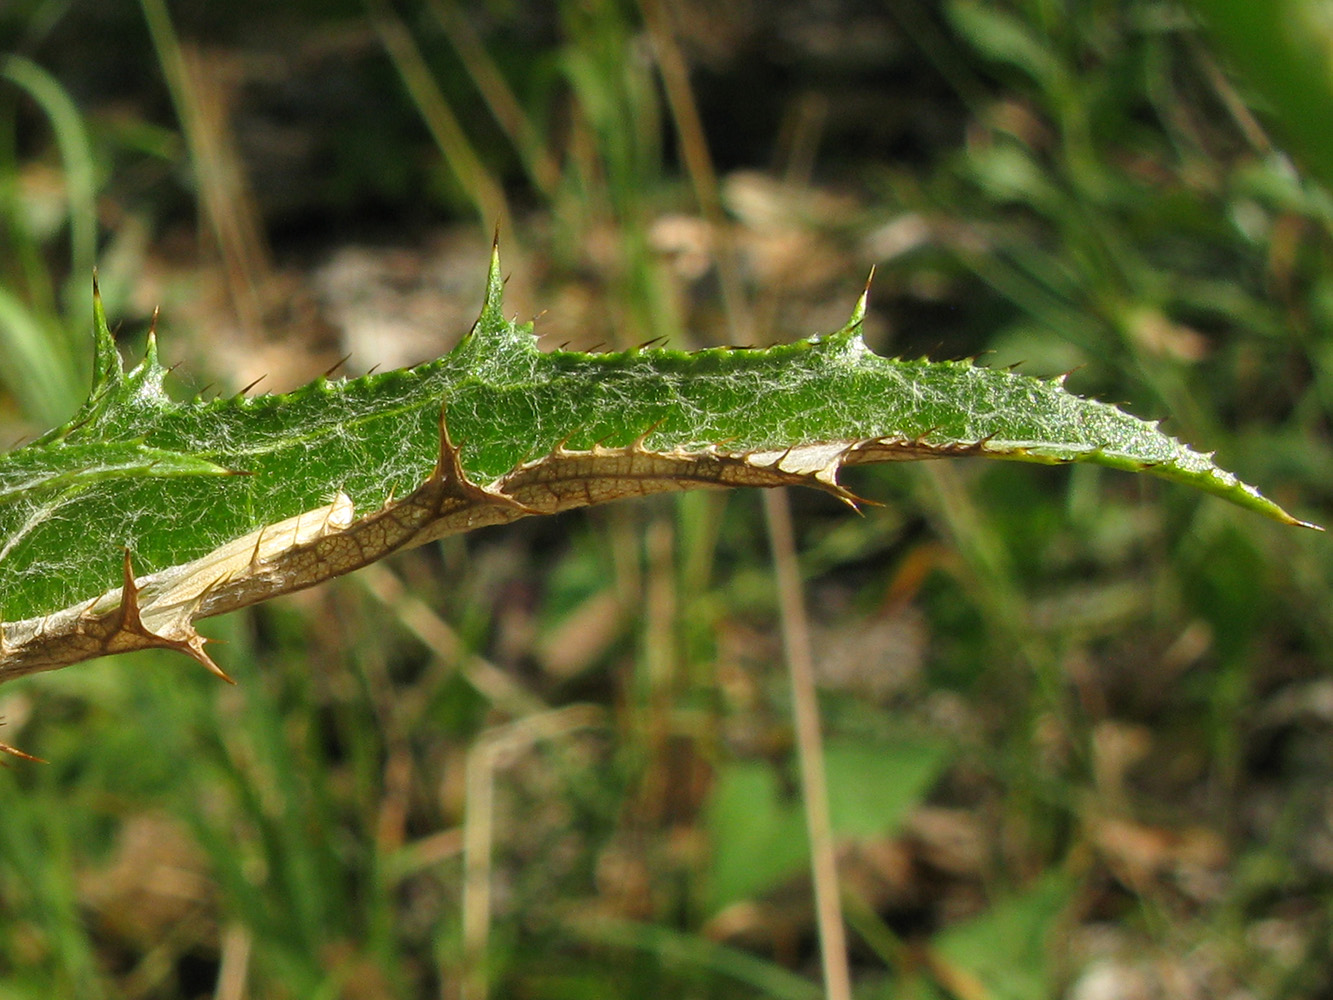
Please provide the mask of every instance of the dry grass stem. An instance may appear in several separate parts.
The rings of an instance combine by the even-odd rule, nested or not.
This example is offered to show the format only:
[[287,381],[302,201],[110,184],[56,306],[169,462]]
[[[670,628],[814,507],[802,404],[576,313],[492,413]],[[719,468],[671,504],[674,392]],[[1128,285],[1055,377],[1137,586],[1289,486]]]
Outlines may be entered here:
[[851,1000],[851,984],[826,781],[822,738],[808,624],[797,566],[794,537],[788,497],[784,490],[771,490],[764,493],[765,510],[773,551],[773,559],[778,588],[784,652],[790,680],[801,778],[801,795],[810,843],[813,882],[825,988],[828,1000]]

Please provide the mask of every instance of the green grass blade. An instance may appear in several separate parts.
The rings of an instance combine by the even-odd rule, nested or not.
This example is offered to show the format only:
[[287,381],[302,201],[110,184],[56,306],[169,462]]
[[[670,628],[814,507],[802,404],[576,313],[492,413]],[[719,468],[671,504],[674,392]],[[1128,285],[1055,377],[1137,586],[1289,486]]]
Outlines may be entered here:
[[736,949],[710,941],[700,936],[682,933],[663,926],[603,918],[595,920],[575,920],[569,928],[577,936],[594,943],[641,951],[657,956],[665,966],[709,973],[748,985],[766,996],[783,1000],[815,1000],[824,994],[817,985],[777,965]]
[[1326,5],[1309,0],[1270,0],[1261,4],[1247,0],[1192,0],[1192,5],[1227,56],[1268,104],[1292,150],[1326,186],[1333,187],[1333,139],[1328,126],[1328,116],[1333,107],[1333,77],[1330,73],[1330,46],[1333,42],[1333,29]]

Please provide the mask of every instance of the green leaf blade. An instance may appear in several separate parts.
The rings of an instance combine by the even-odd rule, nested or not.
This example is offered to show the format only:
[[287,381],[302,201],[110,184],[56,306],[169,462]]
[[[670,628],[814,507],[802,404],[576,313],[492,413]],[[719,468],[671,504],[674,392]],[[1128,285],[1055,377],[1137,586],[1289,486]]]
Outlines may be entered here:
[[[347,380],[319,379],[288,395],[178,402],[167,396],[153,338],[142,364],[125,373],[97,305],[95,387],[77,417],[26,447],[0,457],[0,610],[4,623],[25,622],[93,601],[101,624],[129,643],[127,625],[109,618],[126,603],[125,552],[150,593],[194,594],[192,607],[172,610],[173,643],[195,643],[191,621],[344,573],[393,550],[473,527],[666,489],[807,484],[849,497],[836,482],[845,464],[970,455],[1043,463],[1089,462],[1180,481],[1290,524],[1303,523],[1152,423],[1068,392],[1061,383],[959,362],[902,361],[876,356],[859,337],[862,302],[847,327],[835,334],[766,349],[646,350],[600,354],[541,351],[530,327],[503,319],[498,258],[493,258],[485,309],[470,334],[447,356],[419,367]],[[89,636],[92,603],[62,626]],[[13,635],[48,636],[53,624],[11,629]],[[233,547],[243,537],[255,549],[247,563]],[[0,679],[10,655],[0,643]],[[153,643],[143,629],[132,642]]]

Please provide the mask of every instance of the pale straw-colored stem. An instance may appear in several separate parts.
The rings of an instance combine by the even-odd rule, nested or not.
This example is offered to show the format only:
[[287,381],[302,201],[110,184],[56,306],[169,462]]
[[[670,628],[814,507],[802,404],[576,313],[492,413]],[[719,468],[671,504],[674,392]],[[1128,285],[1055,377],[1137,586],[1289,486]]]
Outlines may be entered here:
[[811,850],[812,874],[825,989],[828,1000],[849,1000],[852,996],[845,930],[841,908],[834,841],[831,824],[820,721],[808,623],[798,571],[788,495],[784,489],[765,491],[764,499],[778,589],[784,652],[789,674],[800,769],[802,797]]

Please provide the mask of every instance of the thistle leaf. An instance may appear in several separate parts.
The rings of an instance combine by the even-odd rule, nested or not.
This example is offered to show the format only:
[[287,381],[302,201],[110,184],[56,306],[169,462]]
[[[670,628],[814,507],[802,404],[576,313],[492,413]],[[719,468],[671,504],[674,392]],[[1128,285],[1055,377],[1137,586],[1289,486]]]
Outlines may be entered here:
[[177,402],[167,395],[153,337],[142,363],[126,373],[97,302],[95,378],[89,399],[72,420],[0,459],[0,681],[123,650],[160,646],[182,650],[221,674],[205,651],[194,621],[318,583],[402,549],[477,527],[628,497],[700,487],[810,485],[857,502],[837,481],[844,465],[970,455],[1047,464],[1085,462],[1152,474],[1196,487],[1288,524],[1303,524],[1226,471],[1149,423],[1109,405],[1071,395],[1058,380],[1044,380],[960,362],[901,361],[876,356],[859,335],[864,296],[846,327],[830,335],[765,349],[646,350],[599,354],[540,350],[530,325],[504,319],[499,258],[494,255],[482,314],[470,333],[446,356],[419,367],[344,380],[320,379],[287,395]]

